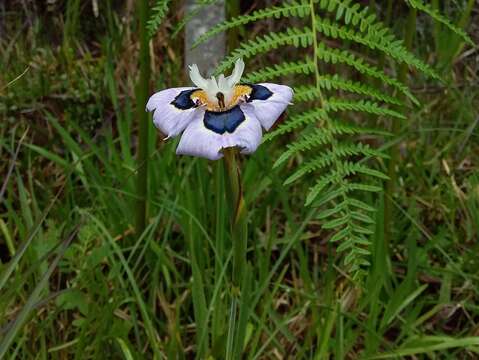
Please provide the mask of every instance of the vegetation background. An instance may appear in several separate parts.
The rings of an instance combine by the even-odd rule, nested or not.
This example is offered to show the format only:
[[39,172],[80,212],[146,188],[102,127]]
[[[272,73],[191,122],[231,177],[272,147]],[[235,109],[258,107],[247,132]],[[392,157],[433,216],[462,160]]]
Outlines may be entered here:
[[[141,71],[149,92],[189,83],[184,74],[184,25],[188,19],[181,1],[151,1],[10,0],[0,5],[0,359],[378,359],[387,358],[436,359],[479,359],[479,198],[478,77],[479,3],[473,0],[389,1],[228,1],[229,24],[217,29],[228,33],[228,49],[233,52],[219,68],[225,71],[235,55],[244,55],[250,80],[270,79],[296,87],[295,105],[254,156],[240,158],[248,226],[247,262],[241,287],[232,286],[230,275],[232,253],[223,163],[175,156],[176,141],[163,142],[151,124],[140,140],[137,112],[142,113]],[[352,130],[352,144],[369,144],[367,151],[335,137],[330,150],[349,148],[348,170],[330,184],[333,190],[354,178],[365,192],[344,201],[362,208],[347,214],[366,225],[349,225],[343,217],[325,218],[344,211],[343,202],[324,203],[315,198],[315,181],[331,171],[310,163],[306,153],[290,151],[290,144],[301,144],[302,134],[337,128],[329,122],[308,123],[301,111],[316,111],[315,118],[328,119],[323,110],[337,111],[355,125],[378,129],[368,133]],[[357,28],[354,33],[338,31],[338,26],[370,26],[377,38]],[[414,60],[399,49],[388,35],[393,33],[415,56]],[[321,89],[336,91],[336,101],[321,99]],[[358,244],[343,229],[362,232]],[[314,35],[287,28],[302,27],[305,22]],[[144,189],[139,189],[135,177],[144,173]],[[356,23],[352,19],[365,14],[376,17]],[[327,164],[340,166],[338,151]],[[146,198],[147,217],[142,218],[141,201]],[[137,159],[139,144],[144,145],[143,161]],[[316,109],[301,104],[310,96]],[[364,175],[380,178],[372,186]],[[261,38],[267,32],[287,34]],[[306,128],[286,128],[295,122]],[[389,106],[368,102],[370,97]],[[385,91],[385,84],[393,84],[393,91]],[[357,162],[369,168],[351,167]],[[324,150],[310,150],[316,156]]]

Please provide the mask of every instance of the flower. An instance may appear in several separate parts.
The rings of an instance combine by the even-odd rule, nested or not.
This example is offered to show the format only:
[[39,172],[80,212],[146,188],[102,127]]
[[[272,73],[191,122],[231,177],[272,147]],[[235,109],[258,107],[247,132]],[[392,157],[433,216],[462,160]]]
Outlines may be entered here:
[[182,87],[163,90],[151,96],[146,107],[147,111],[153,112],[153,120],[156,127],[168,136],[164,139],[171,138],[183,133],[176,151],[177,154],[197,156],[213,160],[223,157],[222,149],[230,147],[240,147],[241,153],[248,154],[253,153],[260,144],[262,137],[262,128],[268,131],[290,103],[293,95],[292,89],[288,86],[269,83],[251,84],[239,84],[244,68],[244,63],[242,59],[238,59],[231,75],[226,77],[222,74],[216,79],[213,75],[209,80],[202,77],[196,64],[190,66],[189,76],[196,87]]

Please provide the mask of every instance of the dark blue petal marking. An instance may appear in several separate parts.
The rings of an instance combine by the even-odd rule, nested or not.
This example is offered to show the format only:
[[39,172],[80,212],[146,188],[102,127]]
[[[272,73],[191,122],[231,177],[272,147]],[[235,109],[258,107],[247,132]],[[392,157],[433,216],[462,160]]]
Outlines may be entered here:
[[273,92],[271,91],[266,87],[261,85],[255,84],[254,84],[249,85],[252,89],[251,93],[248,99],[248,103],[254,100],[266,100],[273,95]]
[[206,128],[215,132],[219,134],[223,134],[226,132],[233,133],[240,124],[245,120],[245,116],[243,112],[238,105],[228,110],[223,112],[218,112],[206,111],[204,117],[204,124]]
[[199,89],[194,89],[181,91],[175,98],[171,103],[172,105],[181,110],[185,110],[190,109],[197,106],[196,104],[191,98],[192,93],[198,90]]

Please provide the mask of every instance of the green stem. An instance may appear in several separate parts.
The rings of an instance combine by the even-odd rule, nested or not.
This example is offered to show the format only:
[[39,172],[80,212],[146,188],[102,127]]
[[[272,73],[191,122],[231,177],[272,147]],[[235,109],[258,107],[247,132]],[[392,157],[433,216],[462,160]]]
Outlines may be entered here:
[[[392,0],[388,0],[386,6],[386,10],[383,22],[386,27],[390,25],[392,14],[392,4],[393,6]],[[379,56],[378,64],[378,68],[381,69],[385,68],[386,56],[384,52],[377,53],[377,51],[371,50],[371,57]],[[381,17],[381,10],[385,5],[380,5],[376,10],[376,5],[374,1],[371,1],[371,13],[377,16],[379,20]],[[384,88],[384,85],[380,79],[375,78],[371,80],[372,84],[378,88]],[[368,118],[370,126],[375,126],[378,120],[376,115],[371,114]],[[377,13],[375,12],[377,9]]]
[[[387,27],[390,24],[392,15],[392,4],[393,6],[392,0],[388,0],[386,7],[386,14],[383,22]],[[385,55],[382,51],[379,58],[378,66],[380,69],[384,68],[385,64]],[[380,85],[380,81],[379,82],[378,80],[377,85]]]
[[[440,45],[440,39],[441,27],[442,27],[440,22],[434,20],[433,23],[433,37],[435,42],[436,50]],[[438,0],[432,0],[431,3],[431,5],[432,9],[439,12],[439,4]]]
[[231,231],[232,251],[233,249],[232,289],[231,316],[234,316],[232,331],[227,335],[230,339],[226,352],[226,359],[241,359],[244,345],[247,323],[250,311],[249,300],[252,276],[251,270],[248,266],[246,259],[247,245],[247,211],[243,195],[240,171],[237,158],[238,148],[228,148],[224,150],[224,161],[226,189],[227,200],[230,205]]
[[[389,179],[386,185],[386,190],[384,208],[384,239],[387,250],[390,244],[392,225],[392,216],[393,198],[396,188],[397,177],[396,168],[399,158],[399,142],[390,148],[390,160],[388,166],[388,173]],[[409,11],[405,32],[405,46],[409,52],[411,51],[416,30],[416,22],[417,10],[411,7]],[[406,83],[408,71],[408,64],[402,63],[399,69],[398,76],[399,82]],[[392,132],[396,138],[399,136],[401,128],[401,123],[399,120],[395,119],[393,123]]]
[[314,63],[315,77],[315,81],[316,89],[319,95],[319,103],[320,107],[324,107],[324,98],[320,86],[320,76],[318,56],[318,47],[317,34],[316,25],[315,4],[315,0],[310,0],[311,25],[311,29],[313,37]]
[[228,201],[230,205],[231,227],[231,237],[233,249],[233,270],[232,275],[233,285],[239,289],[242,280],[246,262],[247,240],[247,211],[242,190],[241,177],[237,159],[237,148],[224,148],[225,172],[226,188]]
[[387,5],[386,12],[386,16],[384,21],[386,25],[389,25],[391,23],[392,13],[393,0],[388,0]]
[[464,11],[463,11],[457,26],[462,29],[465,29],[466,27],[469,22],[470,18],[474,5],[474,0],[468,0],[467,4]]
[[136,90],[137,108],[137,116],[139,123],[139,138],[138,161],[137,190],[136,232],[139,236],[144,230],[146,225],[147,211],[147,189],[148,167],[148,132],[149,128],[148,115],[145,110],[149,89],[150,68],[149,43],[146,26],[147,24],[149,7],[148,0],[139,0],[137,4],[138,8],[140,48],[139,61],[140,75]]
[[[228,30],[227,35],[227,39],[228,53],[239,46],[239,31],[241,27],[236,26]],[[230,20],[240,15],[240,0],[227,0],[226,5],[227,19]]]

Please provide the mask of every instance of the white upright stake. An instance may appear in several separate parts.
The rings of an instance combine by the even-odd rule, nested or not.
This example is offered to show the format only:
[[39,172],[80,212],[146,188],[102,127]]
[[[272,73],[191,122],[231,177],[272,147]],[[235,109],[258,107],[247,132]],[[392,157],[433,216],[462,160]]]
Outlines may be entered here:
[[197,64],[202,74],[210,75],[218,64],[223,58],[225,54],[226,42],[226,37],[224,33],[216,35],[207,41],[201,44],[193,50],[191,47],[199,37],[216,24],[225,20],[225,0],[219,0],[212,4],[208,5],[199,5],[197,0],[186,0],[186,16],[195,12],[195,16],[187,23],[185,30],[185,66],[192,64]]

